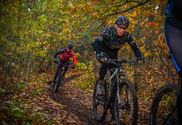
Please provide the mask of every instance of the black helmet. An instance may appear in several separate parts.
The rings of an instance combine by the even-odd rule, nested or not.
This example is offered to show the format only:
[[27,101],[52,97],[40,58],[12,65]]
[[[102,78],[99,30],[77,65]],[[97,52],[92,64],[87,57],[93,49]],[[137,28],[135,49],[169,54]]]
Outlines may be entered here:
[[118,17],[119,18],[115,21],[115,25],[116,24],[121,27],[123,28],[127,28],[128,27],[130,22],[129,21],[125,16],[122,16]]
[[72,43],[68,43],[67,46],[68,49],[72,49],[73,47]]

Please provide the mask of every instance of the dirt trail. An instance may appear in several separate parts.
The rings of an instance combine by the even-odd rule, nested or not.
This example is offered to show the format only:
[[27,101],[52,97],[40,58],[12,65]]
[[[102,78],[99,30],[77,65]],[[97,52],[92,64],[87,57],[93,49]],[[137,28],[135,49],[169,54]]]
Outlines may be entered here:
[[[112,125],[113,123],[110,118],[112,117],[110,116],[109,112],[106,119],[107,120],[102,123],[99,123],[95,120],[94,119],[92,113],[92,93],[82,90],[78,88],[73,87],[73,86],[70,81],[74,79],[79,79],[79,75],[74,75],[70,77],[65,79],[63,83],[64,85],[60,87],[57,93],[53,93],[51,89],[47,86],[48,94],[48,95],[55,103],[63,105],[62,106],[62,107],[57,113],[57,120],[61,123],[65,125],[73,124],[80,125]],[[138,125],[147,125],[147,121],[146,114],[140,110],[139,114]],[[140,107],[143,105],[142,103],[139,107]],[[55,120],[54,118],[53,122]]]
[[60,103],[63,107],[59,112],[59,116],[61,113],[63,118],[59,119],[63,122],[60,122],[66,125],[69,124],[74,124],[83,125],[81,124],[88,125],[110,125],[110,121],[106,121],[102,123],[98,123],[98,122],[94,120],[92,113],[92,93],[90,93],[74,87],[70,84],[70,81],[79,77],[79,75],[74,75],[69,78],[66,78],[63,82],[64,85],[60,87],[57,93],[53,93],[51,89],[48,86],[48,93],[49,97],[57,103]]
[[[35,125],[44,125],[47,123],[51,123],[51,125],[113,125],[114,123],[111,119],[110,111],[109,110],[105,121],[101,123],[97,122],[93,117],[92,110],[92,92],[89,92],[85,90],[78,88],[76,88],[74,84],[81,76],[82,75],[78,73],[74,73],[72,74],[65,78],[57,93],[54,93],[51,88],[49,84],[38,84],[36,83],[31,85],[21,92],[16,93],[16,94],[11,96],[6,99],[8,103],[9,101],[7,100],[18,100],[16,99],[23,100],[22,108],[23,106],[25,113],[25,114],[29,115],[29,112],[36,114],[36,112],[40,112],[46,116],[46,120],[45,118],[42,122],[36,123],[32,123]],[[151,101],[146,100],[145,93],[142,88],[146,88],[147,87],[141,85],[141,89],[138,93],[139,110],[138,115],[139,113],[138,120],[138,125],[147,125],[149,110]],[[9,118],[11,119],[6,119],[4,120],[8,122],[14,119]],[[20,124],[24,121],[20,121],[19,124]],[[127,125],[123,123],[122,125]],[[13,123],[13,121],[12,122],[9,123]]]

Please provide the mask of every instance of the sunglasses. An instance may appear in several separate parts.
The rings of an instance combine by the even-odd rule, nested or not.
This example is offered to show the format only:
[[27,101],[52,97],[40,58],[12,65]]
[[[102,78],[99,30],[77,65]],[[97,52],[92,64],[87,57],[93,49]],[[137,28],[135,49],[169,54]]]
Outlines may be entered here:
[[118,27],[125,30],[126,28],[127,30],[127,26],[123,27],[124,26],[117,25],[117,27]]

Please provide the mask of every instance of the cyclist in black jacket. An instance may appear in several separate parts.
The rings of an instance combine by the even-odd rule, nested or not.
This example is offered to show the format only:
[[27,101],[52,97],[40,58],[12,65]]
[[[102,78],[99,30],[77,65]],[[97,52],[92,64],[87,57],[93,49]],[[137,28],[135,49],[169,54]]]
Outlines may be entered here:
[[135,42],[132,37],[126,30],[127,29],[129,25],[129,21],[126,17],[122,16],[121,16],[116,20],[114,25],[110,27],[106,27],[101,33],[95,40],[92,44],[94,51],[95,51],[97,60],[101,63],[99,75],[100,76],[100,80],[104,79],[105,75],[106,75],[107,69],[109,69],[113,68],[113,65],[109,64],[107,64],[107,60],[108,58],[113,59],[117,59],[118,57],[118,52],[123,46],[126,42],[130,45],[136,56],[138,60],[143,60],[142,54],[141,53]]
[[[169,48],[172,59],[175,65],[181,79],[182,79],[182,0],[169,0],[167,5],[166,8],[166,19],[164,27],[165,29],[165,36],[167,43],[167,44]],[[179,124],[182,125],[182,89],[181,89],[177,99],[177,116]]]

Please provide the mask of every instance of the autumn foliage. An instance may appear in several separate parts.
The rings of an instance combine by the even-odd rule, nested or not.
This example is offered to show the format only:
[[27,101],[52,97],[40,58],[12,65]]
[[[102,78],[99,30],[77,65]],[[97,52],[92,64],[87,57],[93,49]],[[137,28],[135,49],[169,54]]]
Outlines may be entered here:
[[[128,30],[133,36],[145,58],[145,65],[133,67],[128,67],[127,72],[129,77],[135,84],[138,90],[140,105],[140,121],[147,116],[148,110],[148,105],[150,105],[151,99],[156,89],[167,82],[176,82],[177,78],[175,70],[169,58],[168,49],[163,35],[164,11],[166,0],[161,1],[139,0],[135,1],[127,0],[107,0],[103,1],[95,0],[88,1],[82,0],[78,1],[64,0],[28,0],[8,1],[0,1],[0,50],[0,97],[4,104],[0,108],[0,121],[7,122],[10,120],[17,124],[60,124],[72,124],[76,123],[83,124],[90,118],[90,111],[91,101],[90,97],[94,82],[98,75],[99,64],[96,60],[92,49],[91,44],[105,25],[113,25],[116,18],[120,15],[127,16],[131,22]],[[58,49],[65,46],[70,41],[74,43],[74,48],[78,56],[78,64],[76,68],[73,72],[69,72],[67,78],[69,84],[65,86],[66,90],[59,92],[64,95],[64,100],[59,95],[52,95],[48,87],[48,83],[53,77],[56,66],[53,62],[53,56]],[[128,45],[125,45],[120,51],[119,58],[134,58],[134,54]],[[80,110],[75,114],[74,106],[65,108],[69,103],[65,101],[67,99],[74,102],[73,104],[85,107],[83,108],[89,112],[83,113],[89,118],[87,119],[80,115],[85,111]],[[68,94],[70,98],[66,98],[68,91],[74,91]],[[84,101],[88,101],[88,106],[84,105]]]

